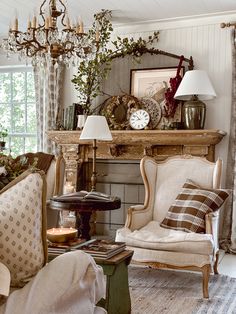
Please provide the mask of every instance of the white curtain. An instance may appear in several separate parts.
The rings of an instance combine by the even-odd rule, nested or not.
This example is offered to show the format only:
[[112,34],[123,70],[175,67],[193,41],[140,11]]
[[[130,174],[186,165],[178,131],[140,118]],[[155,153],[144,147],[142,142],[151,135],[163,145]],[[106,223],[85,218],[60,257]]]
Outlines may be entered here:
[[232,30],[232,95],[231,118],[230,127],[229,142],[228,157],[227,161],[226,182],[226,187],[232,190],[232,195],[230,199],[226,203],[223,214],[223,221],[221,241],[221,247],[227,251],[232,253],[236,253],[236,34],[235,30]]
[[58,129],[58,124],[61,118],[61,110],[62,106],[61,101],[61,93],[64,76],[64,66],[59,64],[56,68],[53,65],[49,67],[37,66],[34,67],[35,88],[36,100],[37,129],[37,151],[40,151],[50,153],[54,153],[54,144],[48,140],[46,132],[48,130],[53,130]]

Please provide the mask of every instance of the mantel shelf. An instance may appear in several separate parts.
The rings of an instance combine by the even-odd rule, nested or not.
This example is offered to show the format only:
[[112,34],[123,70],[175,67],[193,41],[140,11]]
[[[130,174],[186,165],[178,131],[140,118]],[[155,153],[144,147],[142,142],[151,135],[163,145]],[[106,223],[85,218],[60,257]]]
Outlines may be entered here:
[[[112,131],[113,140],[109,142],[104,142],[98,141],[97,146],[97,158],[101,159],[122,160],[139,160],[144,156],[150,156],[154,158],[158,161],[174,155],[192,155],[205,157],[210,161],[215,161],[215,145],[219,143],[227,133],[217,129],[211,129],[209,130],[146,130],[136,131],[132,130],[122,131]],[[83,164],[93,157],[92,141],[84,141],[79,139],[81,131],[47,131],[48,138],[57,144],[66,162],[66,180],[72,181],[75,187],[78,179],[78,174],[82,168]]]
[[[210,145],[214,145],[220,142],[222,138],[226,135],[226,132],[216,129],[212,129],[208,130],[144,130],[138,131],[134,130],[120,131],[112,131],[113,140],[109,143],[121,145],[141,145],[145,143],[149,145],[188,145],[193,144]],[[79,144],[84,145],[91,144],[91,142],[78,139],[80,138],[81,131],[49,131],[47,132],[49,139],[60,145],[67,144]]]

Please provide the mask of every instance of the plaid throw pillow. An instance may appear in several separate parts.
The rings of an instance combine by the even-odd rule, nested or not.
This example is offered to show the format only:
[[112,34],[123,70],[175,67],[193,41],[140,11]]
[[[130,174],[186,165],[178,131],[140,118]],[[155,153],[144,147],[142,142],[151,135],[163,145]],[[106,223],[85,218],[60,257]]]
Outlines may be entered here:
[[190,180],[187,180],[182,189],[180,193],[177,197],[172,205],[169,209],[165,218],[160,225],[165,228],[185,231],[188,232],[195,232],[200,233],[205,232],[205,215],[211,212],[218,210],[227,198],[229,194],[227,191],[223,190],[206,189],[200,187]]

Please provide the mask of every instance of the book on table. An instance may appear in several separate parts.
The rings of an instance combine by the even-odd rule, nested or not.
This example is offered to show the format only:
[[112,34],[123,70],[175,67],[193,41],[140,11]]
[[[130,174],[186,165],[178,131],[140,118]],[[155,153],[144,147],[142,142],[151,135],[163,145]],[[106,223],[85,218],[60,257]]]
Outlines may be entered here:
[[95,241],[94,239],[92,240],[87,241],[84,239],[77,238],[68,242],[64,242],[58,243],[48,241],[48,254],[59,255],[69,251],[79,249],[79,247],[85,244],[85,243],[89,243],[88,244]]
[[49,242],[48,245],[48,254],[51,256],[55,256],[55,257],[61,254],[71,251],[79,250],[83,250],[84,252],[89,254],[95,258],[100,259],[108,259],[112,257],[125,250],[126,246],[125,247],[125,242],[116,242],[112,240],[102,240],[92,239],[87,241],[83,239],[76,239],[76,240],[64,243],[53,243]]
[[108,259],[112,257],[125,250],[126,244],[125,246],[125,242],[117,242],[110,240],[95,240],[94,242],[87,244],[86,242],[78,248],[89,254],[95,258],[102,259]]
[[110,195],[103,193],[95,191],[90,191],[92,192],[87,192],[87,194],[85,194],[83,198],[86,199],[90,199],[105,200],[110,201],[114,199],[115,198]]

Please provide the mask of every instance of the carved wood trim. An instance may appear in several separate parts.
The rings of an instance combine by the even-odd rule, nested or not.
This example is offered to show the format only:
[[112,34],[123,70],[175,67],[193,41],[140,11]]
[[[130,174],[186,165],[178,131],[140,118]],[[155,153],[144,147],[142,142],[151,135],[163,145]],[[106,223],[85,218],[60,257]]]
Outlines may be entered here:
[[[159,161],[163,160],[171,156],[187,154],[198,156],[205,157],[210,161],[214,161],[215,155],[215,145],[221,141],[226,134],[223,130],[212,129],[210,130],[142,130],[112,131],[113,140],[110,142],[97,142],[97,158],[106,159],[135,160],[139,160],[146,155],[154,158]],[[72,182],[76,184],[76,178],[81,165],[93,156],[92,147],[92,141],[83,141],[79,139],[81,131],[47,131],[48,138],[54,142],[60,147],[66,163],[66,176],[73,176]]]
[[[192,265],[188,266],[179,266],[173,265],[157,262],[141,262],[133,260],[131,262],[132,264],[141,265],[146,265],[152,268],[157,269],[172,269],[183,270],[196,271],[201,272],[203,277],[202,279],[202,283],[203,297],[205,298],[209,298],[208,285],[211,268],[211,264],[207,264],[201,267],[193,266]],[[129,247],[129,249],[132,249],[132,247]]]

